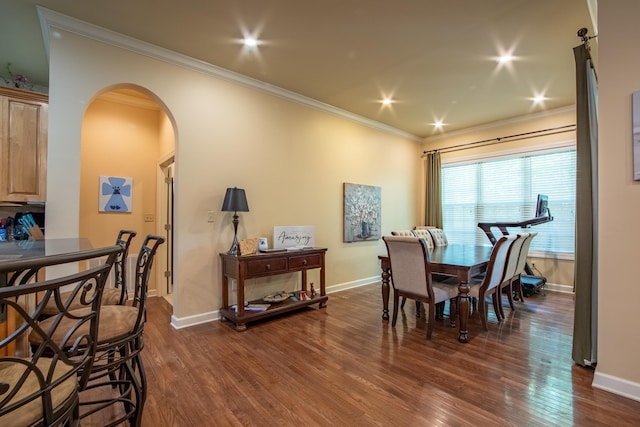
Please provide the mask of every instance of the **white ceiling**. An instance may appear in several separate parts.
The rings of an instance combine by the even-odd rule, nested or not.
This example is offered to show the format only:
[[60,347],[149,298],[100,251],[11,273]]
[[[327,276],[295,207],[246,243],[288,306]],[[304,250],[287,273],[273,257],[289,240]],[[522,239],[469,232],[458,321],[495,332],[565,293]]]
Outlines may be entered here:
[[[5,64],[11,61],[13,73],[24,73],[35,83],[48,87],[48,67],[35,4],[49,9],[268,83],[385,124],[422,138],[443,133],[433,129],[434,120],[445,120],[445,132],[575,104],[573,47],[581,43],[576,30],[585,26],[595,35],[586,0],[278,0],[39,0],[0,0],[0,75],[6,75]],[[238,43],[245,33],[255,35],[264,43],[249,53]],[[517,59],[509,66],[499,66],[494,57],[510,51]],[[543,105],[534,106],[530,98],[541,93],[548,98]],[[379,101],[390,95],[396,102],[384,108]],[[595,47],[592,52],[597,63]]]

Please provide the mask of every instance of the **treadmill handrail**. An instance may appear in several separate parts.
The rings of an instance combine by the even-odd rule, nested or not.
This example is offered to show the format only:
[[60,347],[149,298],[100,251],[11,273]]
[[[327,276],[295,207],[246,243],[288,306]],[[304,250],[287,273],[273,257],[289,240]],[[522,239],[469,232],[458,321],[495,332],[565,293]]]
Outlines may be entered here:
[[492,227],[496,227],[501,231],[504,236],[509,234],[507,230],[508,227],[512,227],[527,228],[531,226],[546,223],[551,221],[555,218],[549,214],[548,216],[534,218],[527,220],[516,222],[482,222],[478,223],[478,227],[482,229],[489,239],[493,246],[498,241],[491,230]]

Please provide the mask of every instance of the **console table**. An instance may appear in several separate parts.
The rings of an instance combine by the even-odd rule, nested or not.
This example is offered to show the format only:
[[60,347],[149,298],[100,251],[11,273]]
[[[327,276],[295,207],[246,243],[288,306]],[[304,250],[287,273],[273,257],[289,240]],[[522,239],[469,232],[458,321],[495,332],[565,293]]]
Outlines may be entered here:
[[[261,253],[237,256],[224,253],[219,253],[222,260],[222,300],[223,306],[220,310],[221,316],[235,324],[235,329],[239,331],[246,330],[248,322],[255,321],[298,309],[317,303],[321,307],[326,306],[327,297],[325,287],[325,258],[326,248],[312,248],[299,250],[289,250],[281,252]],[[307,270],[320,268],[320,284],[317,295],[313,296],[307,293],[308,299],[295,301],[290,298],[282,302],[273,304],[267,310],[255,312],[244,310],[244,280],[296,272],[301,272],[302,284],[302,291],[307,291]],[[236,304],[235,309],[229,305],[229,279],[235,279],[237,283],[236,290]]]

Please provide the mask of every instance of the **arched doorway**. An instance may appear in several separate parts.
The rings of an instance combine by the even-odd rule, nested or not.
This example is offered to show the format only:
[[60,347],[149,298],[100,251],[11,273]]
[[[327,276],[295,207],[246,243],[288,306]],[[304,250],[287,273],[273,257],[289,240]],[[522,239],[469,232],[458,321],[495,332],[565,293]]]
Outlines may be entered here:
[[[80,212],[79,230],[80,236],[89,238],[94,246],[113,244],[119,229],[133,229],[139,234],[132,243],[129,255],[129,272],[133,270],[139,246],[147,234],[158,234],[167,238],[167,244],[161,246],[154,264],[154,271],[150,281],[149,295],[165,296],[173,290],[167,288],[167,275],[171,275],[171,262],[173,252],[172,223],[172,215],[166,216],[165,184],[161,176],[165,173],[168,160],[172,166],[175,149],[175,125],[162,102],[152,93],[141,87],[130,85],[118,85],[101,91],[88,105],[83,118],[81,143]],[[130,179],[130,205],[126,212],[106,212],[100,208],[100,183],[112,177]]]

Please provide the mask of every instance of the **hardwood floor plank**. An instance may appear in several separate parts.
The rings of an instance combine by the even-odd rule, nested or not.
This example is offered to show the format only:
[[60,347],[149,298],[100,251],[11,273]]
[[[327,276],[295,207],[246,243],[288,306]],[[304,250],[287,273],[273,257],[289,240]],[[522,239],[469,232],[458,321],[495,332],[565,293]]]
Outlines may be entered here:
[[[331,294],[326,309],[310,308],[250,325],[245,332],[237,332],[222,321],[176,330],[170,326],[171,307],[163,298],[150,298],[143,356],[148,376],[149,393],[143,416],[143,426],[406,426],[410,425],[477,426],[640,426],[640,403],[591,387],[593,369],[576,366],[571,359],[573,320],[573,296],[549,292],[545,295],[535,295],[516,305],[516,311],[505,308],[506,319],[499,323],[489,307],[489,332],[483,330],[477,312],[469,320],[470,343],[457,343],[457,328],[450,328],[447,318],[436,321],[432,341],[427,341],[424,315],[417,320],[414,305],[407,302],[395,328],[381,318],[380,285],[370,285]],[[102,425],[92,421],[82,425]]]

